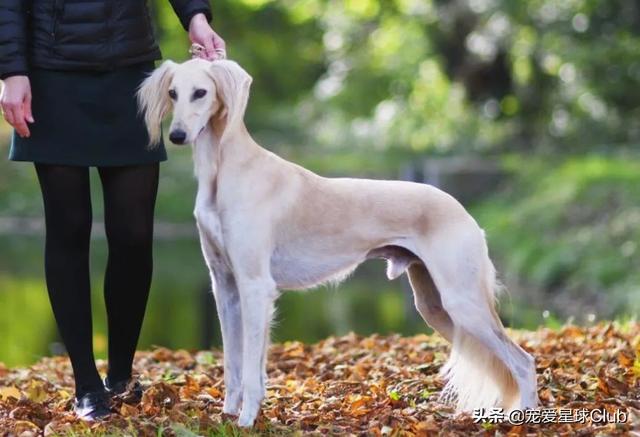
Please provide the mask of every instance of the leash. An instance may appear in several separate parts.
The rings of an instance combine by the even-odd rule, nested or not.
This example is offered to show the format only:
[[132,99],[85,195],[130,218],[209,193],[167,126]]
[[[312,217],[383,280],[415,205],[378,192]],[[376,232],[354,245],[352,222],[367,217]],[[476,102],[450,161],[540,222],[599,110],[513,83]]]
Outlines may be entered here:
[[[193,43],[189,49],[189,54],[191,54],[192,58],[200,58],[202,54],[205,50],[205,47],[197,43]],[[225,49],[220,48],[216,48],[215,51],[218,56],[217,60],[218,59],[225,59],[227,58]]]

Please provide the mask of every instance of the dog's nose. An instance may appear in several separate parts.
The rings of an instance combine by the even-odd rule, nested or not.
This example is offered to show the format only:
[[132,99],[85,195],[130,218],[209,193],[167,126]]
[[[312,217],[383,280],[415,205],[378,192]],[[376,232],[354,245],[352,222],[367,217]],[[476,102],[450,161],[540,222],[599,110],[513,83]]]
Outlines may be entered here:
[[175,129],[177,130],[172,131],[169,136],[170,141],[175,144],[184,144],[185,141],[187,136],[186,132],[180,129]]

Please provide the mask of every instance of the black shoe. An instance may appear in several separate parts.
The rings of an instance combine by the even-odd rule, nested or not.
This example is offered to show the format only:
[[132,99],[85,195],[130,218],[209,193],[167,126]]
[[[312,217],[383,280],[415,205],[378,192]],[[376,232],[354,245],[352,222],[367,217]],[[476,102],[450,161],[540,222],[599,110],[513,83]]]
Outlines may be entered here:
[[74,407],[74,411],[80,420],[89,421],[93,421],[101,419],[112,413],[109,407],[108,396],[105,391],[96,391],[94,392],[90,392],[75,400]]
[[142,387],[138,381],[133,378],[113,383],[107,377],[104,381],[105,388],[108,394],[111,398],[116,399],[128,404],[136,404],[141,401],[143,393]]

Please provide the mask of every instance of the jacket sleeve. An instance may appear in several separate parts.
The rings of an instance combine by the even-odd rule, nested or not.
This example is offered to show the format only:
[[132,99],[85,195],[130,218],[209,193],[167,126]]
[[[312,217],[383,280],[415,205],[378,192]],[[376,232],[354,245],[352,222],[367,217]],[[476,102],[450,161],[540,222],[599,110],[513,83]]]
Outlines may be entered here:
[[15,75],[26,75],[28,72],[27,49],[28,16],[27,12],[30,1],[24,0],[0,0],[0,80]]
[[185,30],[188,30],[190,22],[193,16],[199,13],[204,13],[209,21],[212,19],[211,9],[209,4],[209,0],[169,0],[180,21]]

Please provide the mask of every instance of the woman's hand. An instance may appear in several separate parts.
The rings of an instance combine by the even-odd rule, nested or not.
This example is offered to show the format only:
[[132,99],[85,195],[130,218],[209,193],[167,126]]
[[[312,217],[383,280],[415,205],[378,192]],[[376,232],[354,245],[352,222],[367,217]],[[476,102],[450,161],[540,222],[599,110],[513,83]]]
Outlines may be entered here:
[[224,59],[226,56],[226,48],[224,40],[212,29],[208,22],[206,17],[202,12],[193,16],[189,26],[189,36],[192,43],[200,44],[206,49],[198,56],[211,61],[217,59]]
[[22,137],[30,137],[30,132],[27,123],[33,123],[34,121],[32,114],[31,102],[32,98],[29,78],[26,76],[12,76],[4,80],[4,85],[0,104],[4,117],[9,124],[15,128],[18,134]]

